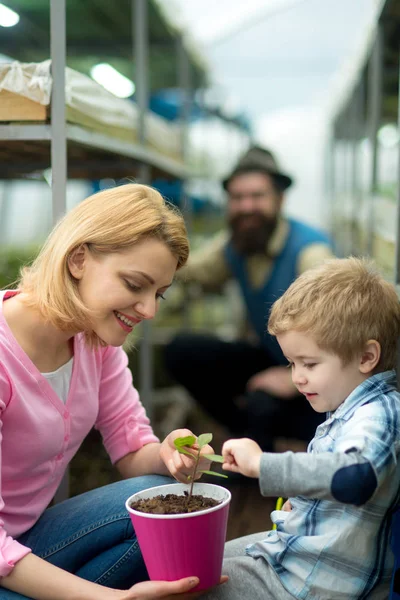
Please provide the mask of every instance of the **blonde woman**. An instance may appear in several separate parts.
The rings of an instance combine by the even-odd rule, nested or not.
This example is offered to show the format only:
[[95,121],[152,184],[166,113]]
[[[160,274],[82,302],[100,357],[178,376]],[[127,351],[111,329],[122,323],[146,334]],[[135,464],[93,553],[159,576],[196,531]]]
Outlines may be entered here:
[[[148,578],[124,502],[133,492],[170,481],[166,475],[186,482],[188,469],[187,460],[174,450],[173,438],[190,433],[186,430],[173,431],[161,444],[153,432],[127,368],[127,357],[121,347],[128,335],[139,322],[153,318],[178,269],[186,263],[189,247],[183,219],[176,209],[166,203],[157,191],[147,186],[128,184],[93,195],[69,212],[55,227],[32,266],[24,269],[16,290],[0,292],[0,409],[1,431],[0,564],[0,597],[4,600],[36,599],[41,600],[123,600],[182,596],[198,582],[193,578],[172,582],[148,582],[133,584]],[[124,480],[70,499],[48,509],[68,464],[93,426],[101,432],[106,450]]]

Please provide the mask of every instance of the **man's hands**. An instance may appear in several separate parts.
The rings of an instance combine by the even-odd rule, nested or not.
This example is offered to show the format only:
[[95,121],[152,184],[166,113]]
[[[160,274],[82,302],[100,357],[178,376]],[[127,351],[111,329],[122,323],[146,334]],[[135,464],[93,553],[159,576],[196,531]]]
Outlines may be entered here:
[[[171,474],[175,479],[182,483],[188,483],[188,476],[192,472],[194,461],[187,456],[178,452],[174,445],[174,440],[178,437],[184,437],[194,435],[189,429],[178,429],[170,433],[161,444],[160,451],[160,456]],[[199,464],[198,471],[210,469],[211,461],[201,457]],[[201,454],[214,454],[214,451],[211,446],[207,445],[201,449]],[[196,478],[197,479],[201,478],[201,473],[197,473]]]
[[224,443],[222,450],[222,455],[224,459],[223,468],[225,470],[243,474],[248,477],[258,478],[260,473],[260,462],[262,451],[258,444],[253,440],[246,438],[240,439],[231,439]]
[[276,396],[284,398],[290,398],[294,396],[297,390],[293,383],[290,369],[284,366],[277,366],[275,367],[271,367],[254,375],[248,380],[246,388],[249,391],[262,390]]

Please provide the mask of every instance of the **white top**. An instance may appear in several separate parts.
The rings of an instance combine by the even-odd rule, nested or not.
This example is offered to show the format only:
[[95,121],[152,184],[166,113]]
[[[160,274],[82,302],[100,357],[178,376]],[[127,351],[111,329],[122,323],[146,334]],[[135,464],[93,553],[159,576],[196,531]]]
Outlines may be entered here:
[[42,373],[43,377],[48,381],[56,393],[65,404],[67,400],[71,379],[72,375],[73,361],[73,356],[69,361],[60,367],[56,370],[52,372],[46,373]]

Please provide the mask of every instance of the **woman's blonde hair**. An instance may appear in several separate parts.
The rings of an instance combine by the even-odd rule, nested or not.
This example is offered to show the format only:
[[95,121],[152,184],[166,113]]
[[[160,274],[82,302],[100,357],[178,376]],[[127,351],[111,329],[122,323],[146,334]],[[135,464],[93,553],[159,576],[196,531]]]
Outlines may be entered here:
[[91,252],[107,254],[125,250],[147,237],[155,238],[163,242],[178,261],[177,270],[187,262],[189,251],[189,244],[184,220],[178,209],[164,200],[160,193],[149,186],[131,183],[102,191],[87,198],[64,216],[53,229],[32,265],[23,269],[18,285],[19,289],[26,295],[26,303],[36,308],[47,321],[63,331],[85,331],[87,340],[95,346],[100,343],[99,339],[91,329],[90,325],[92,314],[83,303],[79,294],[77,282],[71,274],[68,265],[69,258],[76,249],[86,244]]
[[381,355],[376,372],[392,369],[396,366],[397,343],[400,332],[400,304],[394,287],[379,274],[371,261],[351,257],[344,259],[331,259],[318,267],[305,272],[295,280],[281,298],[276,301],[272,307],[268,324],[268,332],[275,336],[290,330],[305,332],[314,338],[320,348],[332,352],[340,357],[345,364],[361,352],[368,340],[376,340],[381,345]]

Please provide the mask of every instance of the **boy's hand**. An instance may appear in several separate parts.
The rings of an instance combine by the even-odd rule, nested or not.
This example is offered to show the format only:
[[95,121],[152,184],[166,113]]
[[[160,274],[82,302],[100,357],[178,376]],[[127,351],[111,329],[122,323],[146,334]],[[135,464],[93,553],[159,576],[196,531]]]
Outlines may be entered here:
[[260,462],[262,451],[258,444],[253,440],[246,438],[240,439],[231,439],[224,443],[222,450],[222,455],[224,459],[223,468],[225,470],[243,474],[248,477],[258,478],[260,473]]
[[[178,452],[174,445],[174,440],[178,437],[184,437],[194,435],[189,429],[179,429],[171,432],[163,441],[160,448],[160,456],[172,476],[178,481],[182,483],[188,483],[188,477],[191,473],[193,468],[194,462],[190,457]],[[210,469],[211,461],[204,458],[200,458],[198,471]],[[201,454],[214,454],[214,450],[210,445],[206,445],[201,449]],[[201,478],[201,473],[197,473],[196,479]],[[193,450],[199,447],[195,444]]]
[[293,509],[292,508],[291,504],[289,500],[288,499],[283,505],[281,510],[288,512],[289,512]]

